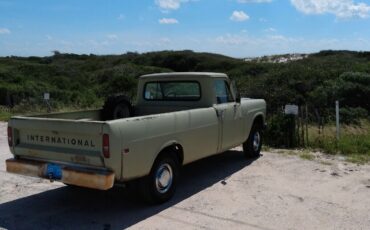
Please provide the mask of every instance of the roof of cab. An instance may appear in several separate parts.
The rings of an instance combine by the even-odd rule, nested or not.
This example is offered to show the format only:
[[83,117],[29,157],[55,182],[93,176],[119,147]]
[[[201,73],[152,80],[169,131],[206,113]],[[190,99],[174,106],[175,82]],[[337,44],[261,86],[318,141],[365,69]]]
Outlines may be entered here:
[[141,76],[140,75],[141,80],[143,78],[162,78],[171,77],[169,78],[178,77],[227,77],[227,75],[223,73],[202,72],[170,72],[168,73],[161,73],[149,74]]

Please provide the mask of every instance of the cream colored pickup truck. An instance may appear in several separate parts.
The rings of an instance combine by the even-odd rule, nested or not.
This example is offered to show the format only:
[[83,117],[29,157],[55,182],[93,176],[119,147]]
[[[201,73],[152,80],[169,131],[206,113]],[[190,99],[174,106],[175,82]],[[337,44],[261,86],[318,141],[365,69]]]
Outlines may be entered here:
[[149,201],[160,203],[169,200],[175,192],[181,166],[205,157],[222,152],[242,144],[245,155],[249,157],[259,157],[262,142],[261,133],[265,123],[266,104],[264,100],[240,98],[227,75],[218,73],[167,73],[140,76],[138,86],[137,103],[133,106],[128,98],[122,96],[110,97],[101,110],[96,110],[49,114],[34,116],[13,116],[8,123],[8,142],[14,158],[6,160],[7,172],[61,181],[66,184],[103,190],[107,190],[116,185],[125,184],[131,181],[139,181],[140,190]]

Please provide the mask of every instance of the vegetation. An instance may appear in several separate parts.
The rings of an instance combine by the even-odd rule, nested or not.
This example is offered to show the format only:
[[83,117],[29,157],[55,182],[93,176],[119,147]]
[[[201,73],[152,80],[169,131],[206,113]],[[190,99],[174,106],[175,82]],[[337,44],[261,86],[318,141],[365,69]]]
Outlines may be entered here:
[[[49,92],[51,96],[50,102],[53,110],[95,108],[100,107],[107,96],[117,93],[124,93],[134,98],[136,90],[137,77],[143,74],[158,72],[185,71],[199,71],[222,72],[226,73],[237,83],[242,95],[254,98],[263,98],[267,101],[269,130],[267,130],[265,139],[270,141],[269,146],[284,147],[294,146],[299,143],[287,143],[284,138],[290,125],[289,118],[282,115],[282,107],[287,104],[307,105],[309,113],[307,118],[312,125],[319,122],[326,126],[334,121],[334,102],[339,99],[341,107],[341,123],[351,125],[361,125],[361,120],[369,120],[370,102],[370,52],[334,51],[325,51],[305,56],[303,59],[284,63],[272,63],[269,58],[246,61],[215,54],[205,53],[196,53],[185,49],[185,51],[171,51],[153,52],[141,54],[131,52],[120,55],[107,55],[103,56],[89,55],[63,54],[56,51],[51,57],[0,57],[0,104],[13,109],[0,109],[0,119],[7,120],[11,114],[47,111],[42,97],[44,92]],[[330,149],[334,142],[329,137],[315,146],[331,153],[335,152],[339,149],[341,153],[355,152],[361,154],[369,150],[368,139],[368,133],[355,139],[344,135],[341,143],[337,143],[335,151]],[[346,147],[355,145],[358,149]]]
[[334,125],[328,126],[319,134],[318,129],[314,127],[309,127],[309,148],[319,149],[329,154],[340,154],[346,156],[348,160],[353,162],[358,163],[370,162],[370,123],[367,121],[363,121],[358,125],[346,125],[342,126],[341,131],[341,136],[339,140],[336,139],[336,130]]
[[314,160],[315,158],[315,156],[308,152],[304,152],[298,156],[301,156],[299,157],[305,160]]

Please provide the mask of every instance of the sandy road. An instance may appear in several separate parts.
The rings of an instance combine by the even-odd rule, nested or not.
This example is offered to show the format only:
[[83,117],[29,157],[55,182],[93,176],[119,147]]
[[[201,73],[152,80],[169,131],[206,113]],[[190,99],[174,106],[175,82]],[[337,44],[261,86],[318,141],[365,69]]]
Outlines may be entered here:
[[254,161],[246,161],[238,149],[194,163],[183,168],[180,185],[174,198],[168,203],[158,206],[147,206],[132,192],[122,189],[115,189],[105,192],[83,189],[71,189],[57,182],[53,183],[44,180],[5,173],[4,159],[11,157],[6,142],[6,123],[0,123],[0,228],[11,229],[122,229],[126,228],[139,229],[357,229],[370,229],[370,166],[358,166],[335,159],[326,159],[326,165],[316,161],[303,160],[296,156],[288,156],[276,153],[263,152],[263,156]]

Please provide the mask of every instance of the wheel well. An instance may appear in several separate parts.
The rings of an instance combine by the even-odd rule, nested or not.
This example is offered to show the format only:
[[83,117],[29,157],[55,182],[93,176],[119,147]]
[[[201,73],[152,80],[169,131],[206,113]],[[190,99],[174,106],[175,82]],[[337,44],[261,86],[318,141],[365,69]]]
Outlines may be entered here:
[[183,163],[184,157],[183,153],[183,149],[181,145],[179,144],[174,144],[169,146],[168,146],[161,151],[158,155],[156,159],[157,159],[165,155],[170,154],[175,154],[176,158],[177,158],[180,165],[184,164]]
[[257,124],[258,126],[262,128],[263,126],[264,128],[264,120],[262,115],[258,115],[254,120],[253,124]]

